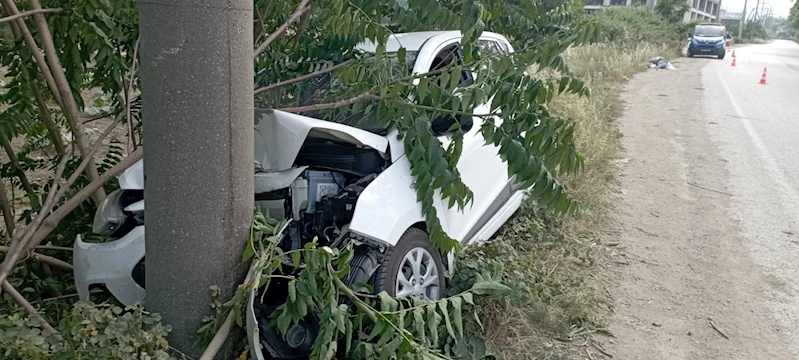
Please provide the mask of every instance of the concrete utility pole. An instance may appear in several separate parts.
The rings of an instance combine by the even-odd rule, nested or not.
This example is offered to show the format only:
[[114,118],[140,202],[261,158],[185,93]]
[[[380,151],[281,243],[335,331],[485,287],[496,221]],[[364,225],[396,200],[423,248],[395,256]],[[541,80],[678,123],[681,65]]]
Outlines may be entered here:
[[746,21],[747,1],[748,0],[745,0],[744,3],[743,11],[742,13],[739,27],[738,38],[742,38],[743,36],[743,31]]
[[149,311],[162,314],[164,323],[173,327],[169,340],[171,346],[197,359],[202,350],[192,347],[203,316],[212,314],[209,286],[217,285],[221,288],[220,301],[228,300],[246,271],[241,261],[241,254],[249,234],[253,208],[253,7],[253,0],[141,0],[139,5],[145,156],[145,188],[147,228],[146,249],[146,306]]

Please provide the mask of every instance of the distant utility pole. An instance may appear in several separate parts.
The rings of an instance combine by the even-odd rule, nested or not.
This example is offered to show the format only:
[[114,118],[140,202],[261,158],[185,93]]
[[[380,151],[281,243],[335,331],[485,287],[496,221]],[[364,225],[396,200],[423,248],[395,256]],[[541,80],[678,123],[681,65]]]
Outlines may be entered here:
[[744,5],[739,26],[738,38],[742,38],[743,36],[743,30],[745,25],[746,19],[747,4],[747,0],[744,0]]
[[[192,347],[203,317],[212,314],[210,286],[215,285],[220,287],[219,301],[228,301],[246,271],[241,255],[249,235],[253,209],[253,131],[254,127],[253,96],[253,0],[147,0],[139,2],[141,45],[141,75],[143,100],[145,159],[144,166],[147,228],[146,247],[146,306],[148,311],[162,314],[164,323],[173,326],[168,341],[171,346],[197,359],[203,350]],[[227,359],[234,358],[228,345],[219,356]]]

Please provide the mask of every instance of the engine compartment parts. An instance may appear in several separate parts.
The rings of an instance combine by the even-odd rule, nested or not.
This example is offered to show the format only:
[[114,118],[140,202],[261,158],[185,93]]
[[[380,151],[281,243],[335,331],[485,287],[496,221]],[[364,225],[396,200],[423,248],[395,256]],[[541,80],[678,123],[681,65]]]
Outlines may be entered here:
[[107,196],[100,204],[94,216],[92,227],[92,232],[98,235],[115,238],[130,231],[140,220],[143,224],[143,210],[139,216],[133,216],[124,210],[125,208],[137,202],[143,200],[143,190],[128,190],[118,189]]
[[344,173],[358,177],[362,177],[372,173],[380,172],[384,167],[386,162],[379,152],[375,150],[367,148],[361,148],[347,144],[343,144],[323,139],[308,139],[303,145],[300,150],[296,160],[297,165],[321,169],[329,169]]

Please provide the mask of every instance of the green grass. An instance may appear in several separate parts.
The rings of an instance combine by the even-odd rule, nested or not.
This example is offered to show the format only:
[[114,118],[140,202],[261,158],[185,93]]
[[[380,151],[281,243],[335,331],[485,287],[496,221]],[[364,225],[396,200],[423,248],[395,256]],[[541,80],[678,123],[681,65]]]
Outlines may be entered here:
[[565,180],[571,194],[581,203],[582,211],[578,216],[564,219],[553,217],[537,210],[534,204],[527,204],[501,230],[493,241],[466,250],[463,264],[501,268],[504,282],[516,289],[514,297],[484,303],[483,333],[491,350],[501,359],[563,359],[584,358],[584,338],[594,333],[607,333],[602,323],[609,313],[611,302],[604,285],[609,280],[603,266],[608,260],[608,251],[602,240],[612,214],[612,206],[609,195],[616,177],[614,161],[618,156],[620,135],[614,121],[623,111],[619,97],[620,87],[630,76],[645,69],[646,62],[652,57],[674,55],[677,51],[668,45],[658,46],[643,43],[638,46],[599,44],[569,49],[565,56],[572,71],[590,84],[593,92],[591,97],[561,96],[552,102],[553,112],[574,119],[577,126],[576,139],[578,148],[585,157],[585,171]]

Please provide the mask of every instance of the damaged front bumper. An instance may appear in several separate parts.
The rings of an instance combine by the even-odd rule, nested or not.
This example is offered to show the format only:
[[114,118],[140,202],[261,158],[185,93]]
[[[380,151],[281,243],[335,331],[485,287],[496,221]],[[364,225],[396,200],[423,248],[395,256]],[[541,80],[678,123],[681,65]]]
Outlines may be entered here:
[[143,302],[145,298],[145,289],[136,282],[132,271],[145,256],[144,225],[136,227],[124,236],[118,239],[103,243],[89,243],[82,241],[81,236],[77,237],[74,246],[74,272],[75,282],[80,299],[84,301],[89,300],[89,290],[92,285],[104,285],[123,305],[130,305]]

